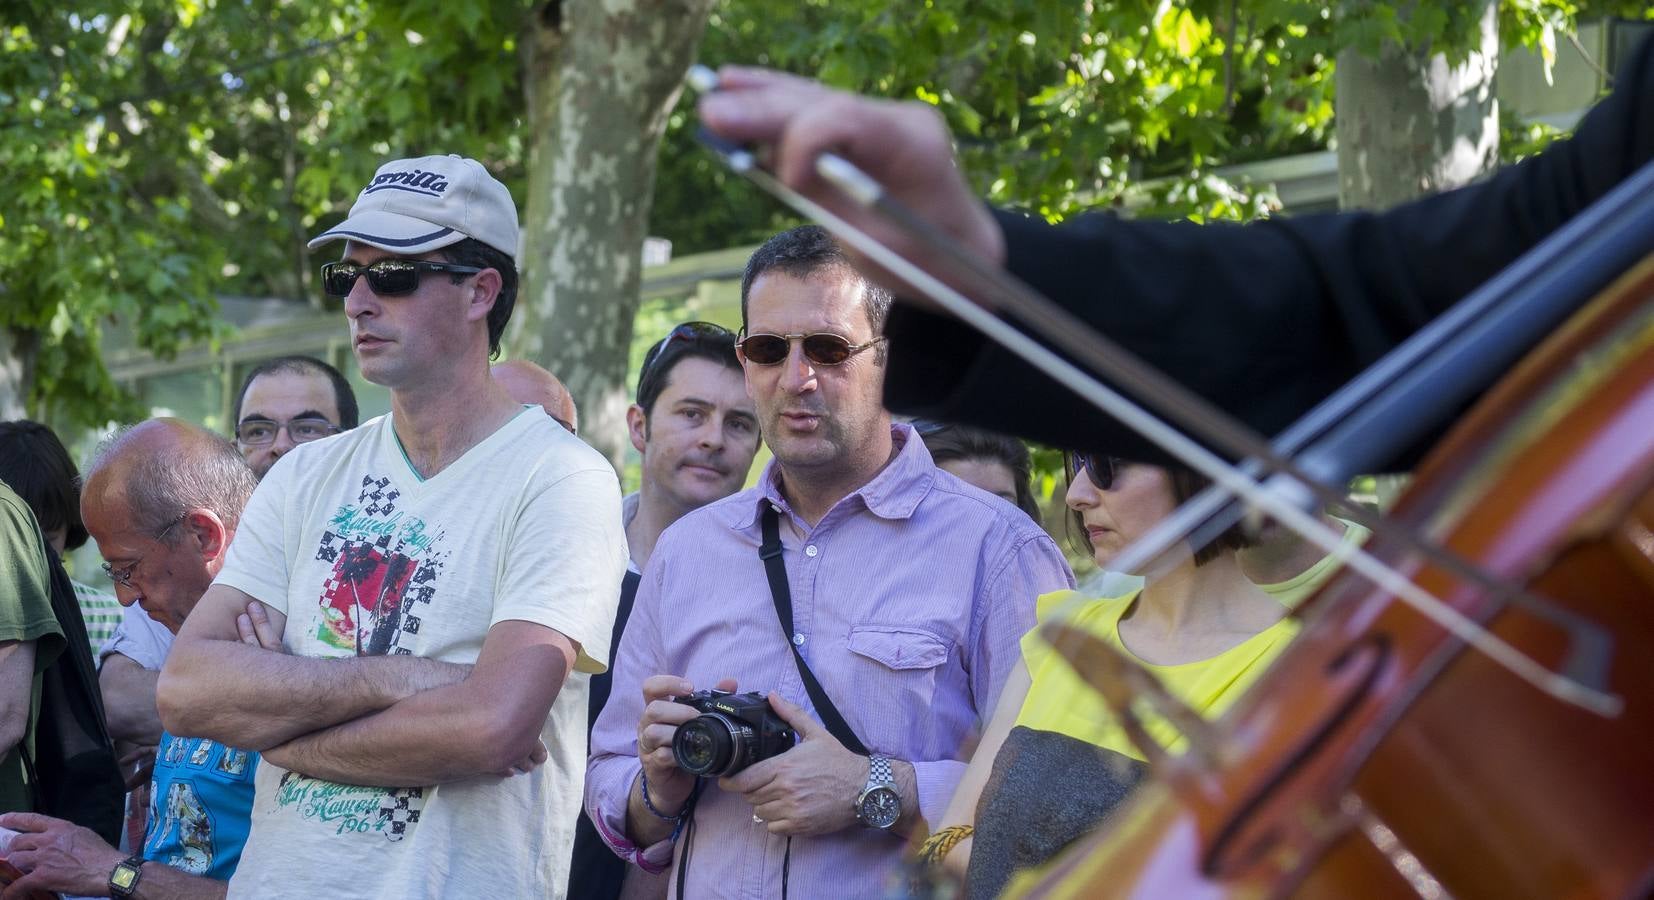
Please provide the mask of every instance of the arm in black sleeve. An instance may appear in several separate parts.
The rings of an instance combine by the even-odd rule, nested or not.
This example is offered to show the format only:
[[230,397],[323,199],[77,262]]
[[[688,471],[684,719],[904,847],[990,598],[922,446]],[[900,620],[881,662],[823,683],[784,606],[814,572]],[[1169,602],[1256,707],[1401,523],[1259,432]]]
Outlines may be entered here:
[[[1573,137],[1476,185],[1422,199],[1379,214],[1360,212],[1285,218],[1245,226],[1123,221],[1109,215],[1085,215],[1057,227],[1010,213],[995,212],[1006,238],[1008,269],[1131,351],[1265,435],[1276,434],[1379,357],[1506,266],[1654,157],[1654,39],[1645,39],[1620,74],[1614,91],[1584,118]],[[957,320],[897,304],[887,326],[892,348],[885,400],[893,411],[973,424],[1065,447],[1098,449],[1133,458],[1159,461],[1165,455]]]

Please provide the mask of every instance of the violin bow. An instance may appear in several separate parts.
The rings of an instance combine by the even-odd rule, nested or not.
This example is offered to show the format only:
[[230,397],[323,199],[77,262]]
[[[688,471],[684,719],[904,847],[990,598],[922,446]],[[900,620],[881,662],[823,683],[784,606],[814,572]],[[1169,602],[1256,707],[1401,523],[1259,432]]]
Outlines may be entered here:
[[[1014,313],[1030,332],[1138,395],[1165,415],[1162,419],[851,223],[788,186],[763,168],[754,153],[703,131],[698,138],[730,168],[917,290],[948,312],[1111,417],[1139,433],[1212,482],[1210,489],[1122,551],[1116,562],[1123,571],[1135,571],[1217,513],[1233,497],[1266,514],[1398,598],[1472,648],[1552,697],[1603,716],[1615,716],[1623,707],[1622,697],[1548,668],[1427,591],[1305,511],[1313,502],[1336,509],[1383,538],[1393,540],[1464,580],[1477,584],[1503,601],[1552,610],[1555,606],[1503,583],[1408,528],[1350,502],[1345,493],[1320,482],[1246,426],[1140,360],[1117,343],[1002,269],[985,265],[946,234],[902,205],[877,181],[844,158],[824,153],[815,162],[815,173],[855,204],[879,215],[968,276],[989,304]],[[1596,624],[1554,611],[1553,623],[1569,633],[1571,645],[1603,646],[1602,637],[1588,633]],[[688,71],[688,85],[702,93],[718,90],[717,73],[699,64]],[[1245,462],[1233,466],[1165,419]],[[1274,473],[1261,482],[1258,470]]]

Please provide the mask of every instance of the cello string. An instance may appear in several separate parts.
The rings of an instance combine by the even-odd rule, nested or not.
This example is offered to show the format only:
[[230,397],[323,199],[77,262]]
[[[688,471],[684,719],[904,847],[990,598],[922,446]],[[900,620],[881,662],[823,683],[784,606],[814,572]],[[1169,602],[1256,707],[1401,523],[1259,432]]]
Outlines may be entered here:
[[[1614,715],[1623,704],[1620,699],[1548,669],[1421,588],[1361,548],[1343,543],[1342,536],[1298,508],[1285,495],[1324,494],[1323,502],[1345,508],[1347,500],[1304,476],[1266,447],[1256,453],[1255,442],[1242,436],[1238,441],[1274,467],[1292,474],[1295,478],[1268,488],[1042,345],[840,217],[783,184],[759,166],[751,153],[711,140],[712,149],[736,171],[800,213],[820,223],[876,263],[921,290],[954,315],[1157,444],[1234,496],[1240,497],[1274,516],[1278,521],[1416,609],[1454,636],[1552,697],[1603,715]],[[817,172],[852,199],[888,216],[893,202],[874,181],[844,159],[827,154],[818,161]],[[922,241],[956,258],[965,256],[950,245],[938,246],[922,229],[915,230]],[[1235,442],[1235,435],[1208,435],[1225,444]],[[1027,300],[1014,288],[1008,293],[1018,301]],[[1418,548],[1420,541],[1408,534],[1407,543]],[[1386,525],[1373,531],[1394,531]],[[910,214],[897,218],[918,220]]]
[[[1140,401],[1160,410],[1194,434],[1245,459],[1236,465],[1253,478],[1274,469],[1266,488],[1294,496],[1307,491],[1298,506],[1309,511],[1311,498],[1386,539],[1394,540],[1456,576],[1487,591],[1498,606],[1516,605],[1569,635],[1562,671],[1597,673],[1591,683],[1578,676],[1571,679],[1608,697],[1604,684],[1611,635],[1597,623],[1475,567],[1440,544],[1327,486],[1326,459],[1294,457],[1313,438],[1302,430],[1308,420],[1301,420],[1270,445],[1257,433],[1166,376],[1001,268],[986,265],[965,251],[958,242],[899,203],[882,185],[842,158],[828,154],[818,159],[817,173],[853,199],[885,217],[977,279],[998,289],[1008,307],[1029,320],[1032,331],[1139,394]],[[1133,572],[1185,537],[1199,550],[1245,514],[1245,506],[1220,484],[1213,484],[1188,502],[1163,529],[1146,534],[1117,557],[1117,568]],[[1498,309],[1474,300],[1441,315],[1430,328],[1452,321],[1460,331],[1478,326]],[[1379,364],[1416,366],[1427,351],[1409,341]],[[1563,230],[1583,229],[1597,206]],[[1511,273],[1531,266],[1514,265],[1489,285],[1510,278]],[[1437,335],[1435,345],[1440,353],[1443,337]]]
[[[1085,388],[1082,394],[1103,410],[1167,450],[1225,490],[1256,505],[1328,554],[1407,602],[1449,632],[1540,689],[1561,700],[1608,716],[1617,712],[1622,701],[1548,669],[1425,590],[1357,545],[1344,543],[1342,536],[1286,498],[1290,490],[1267,488],[1127,398],[1094,379],[1031,338],[818,205],[817,209],[860,235],[856,248],[914,286],[926,288],[946,309],[1071,389]],[[784,188],[764,171],[756,168],[753,174]],[[1076,608],[1084,603],[1077,598],[1068,602]]]

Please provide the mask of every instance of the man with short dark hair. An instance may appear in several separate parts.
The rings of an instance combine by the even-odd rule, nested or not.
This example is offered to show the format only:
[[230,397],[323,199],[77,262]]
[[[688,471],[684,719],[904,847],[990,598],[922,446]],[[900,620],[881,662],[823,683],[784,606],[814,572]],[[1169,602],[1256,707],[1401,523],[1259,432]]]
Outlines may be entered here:
[[[310,243],[344,242],[341,260],[322,266],[323,290],[342,299],[358,367],[368,381],[389,387],[391,411],[347,433],[296,447],[260,482],[225,566],[179,637],[160,679],[159,711],[170,729],[261,751],[253,829],[229,893],[372,898],[427,896],[561,897],[566,889],[568,851],[583,780],[586,674],[604,670],[625,555],[617,479],[609,462],[543,413],[514,401],[489,373],[516,296],[517,215],[510,193],[480,163],[455,155],[387,162],[361,192],[345,220]],[[270,637],[248,644],[239,621],[266,607]]]
[[[89,468],[81,496],[81,519],[96,542],[121,604],[139,607],[174,632],[182,626],[222,566],[245,505],[258,482],[236,449],[226,440],[181,420],[161,418],[140,423],[106,440]],[[139,851],[130,856],[107,844],[89,830],[58,819],[30,814],[0,817],[0,825],[23,832],[10,846],[8,859],[28,874],[24,886],[78,895],[106,896],[127,879],[144,887],[138,896],[164,898],[222,897],[248,832],[258,754],[209,740],[162,733],[150,788],[156,803]],[[151,705],[155,673],[149,673]]]
[[631,445],[642,455],[640,490],[627,498],[623,509],[634,570],[641,571],[661,533],[685,514],[736,492],[744,484],[761,440],[756,410],[746,391],[732,332],[711,322],[687,322],[677,326],[647,353],[639,377],[635,403],[626,412]]
[[[631,442],[642,456],[640,490],[623,498],[622,514],[631,558],[623,584],[611,644],[618,647],[633,604],[641,572],[662,532],[688,512],[737,492],[744,483],[761,441],[756,411],[745,389],[732,331],[710,322],[686,322],[675,327],[646,353],[639,376],[635,403],[626,411]],[[623,880],[649,877],[641,870],[626,866],[605,846],[588,816],[582,812],[577,829],[570,885],[571,896],[601,900],[619,896]],[[611,694],[612,676],[608,673],[592,677],[589,715],[593,724]]]
[[[1023,513],[937,468],[909,425],[894,424],[880,402],[885,367],[880,330],[890,296],[864,279],[823,230],[806,226],[778,235],[753,254],[743,281],[743,334],[736,346],[763,435],[775,457],[756,487],[688,513],[660,537],[645,569],[615,668],[616,690],[597,721],[588,768],[587,810],[614,851],[652,871],[678,865],[689,897],[781,896],[859,897],[880,894],[910,835],[939,819],[965,766],[965,745],[988,716],[1019,654],[1019,639],[1034,624],[1034,597],[1074,583],[1053,540]],[[673,734],[698,711],[673,699],[712,687],[768,691],[769,709],[802,737],[798,746],[703,785],[674,762]],[[776,559],[787,599],[772,594],[768,572]],[[696,846],[672,846],[688,832]],[[821,689],[807,687],[806,665]]]
[[236,399],[231,419],[236,444],[259,479],[263,477],[280,457],[297,445],[357,427],[359,415],[356,397],[347,380],[332,365],[310,356],[285,356],[261,364],[246,375]]

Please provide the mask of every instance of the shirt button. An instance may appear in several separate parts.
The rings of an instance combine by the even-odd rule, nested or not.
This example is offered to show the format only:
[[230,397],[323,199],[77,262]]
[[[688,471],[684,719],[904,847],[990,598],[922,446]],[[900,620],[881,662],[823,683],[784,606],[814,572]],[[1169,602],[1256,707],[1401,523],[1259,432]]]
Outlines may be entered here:
[[817,556],[819,552],[818,547],[812,544],[807,546],[805,550],[806,556],[813,558]]
[[797,646],[801,646],[805,644],[806,638],[803,633],[795,633],[793,636],[793,643]]

